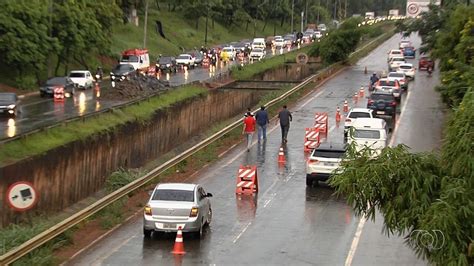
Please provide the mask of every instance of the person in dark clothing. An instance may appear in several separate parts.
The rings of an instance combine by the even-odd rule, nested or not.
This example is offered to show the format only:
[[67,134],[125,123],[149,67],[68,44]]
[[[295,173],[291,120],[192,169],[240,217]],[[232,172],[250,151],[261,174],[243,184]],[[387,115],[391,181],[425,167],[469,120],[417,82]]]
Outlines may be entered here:
[[282,142],[287,142],[287,137],[290,125],[291,120],[292,122],[292,117],[291,113],[287,110],[287,106],[285,105],[284,105],[282,110],[279,112],[278,116],[280,123],[282,134]]
[[263,136],[263,140],[266,141],[266,130],[268,123],[269,125],[269,120],[267,111],[266,111],[264,106],[261,106],[261,109],[255,113],[257,114],[255,115],[256,119],[258,134],[258,141],[259,143],[261,139]]

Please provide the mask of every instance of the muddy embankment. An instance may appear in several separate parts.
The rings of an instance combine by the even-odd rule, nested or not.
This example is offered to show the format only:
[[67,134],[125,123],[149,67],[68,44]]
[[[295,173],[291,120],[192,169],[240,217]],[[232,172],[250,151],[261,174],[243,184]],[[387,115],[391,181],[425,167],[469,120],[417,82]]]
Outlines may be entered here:
[[[39,214],[50,214],[64,209],[104,188],[106,178],[119,167],[130,168],[141,167],[149,161],[154,160],[186,141],[190,138],[209,129],[212,125],[242,113],[250,106],[255,106],[264,94],[263,92],[248,90],[214,90],[205,95],[184,101],[164,110],[157,111],[151,120],[145,123],[137,121],[94,136],[50,151],[42,155],[20,161],[0,168],[0,227],[27,219]],[[5,201],[7,190],[10,185],[19,181],[26,181],[32,183],[38,192],[39,198],[37,205],[32,209],[21,213],[13,211]],[[277,70],[272,70],[256,79],[271,80],[300,80],[313,73],[311,67],[299,65],[289,65]]]

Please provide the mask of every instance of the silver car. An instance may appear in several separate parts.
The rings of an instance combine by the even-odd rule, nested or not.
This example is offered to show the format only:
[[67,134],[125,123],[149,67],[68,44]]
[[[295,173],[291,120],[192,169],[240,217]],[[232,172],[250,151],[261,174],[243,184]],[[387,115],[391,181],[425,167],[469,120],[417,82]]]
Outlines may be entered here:
[[147,205],[145,207],[143,221],[143,231],[145,237],[150,237],[153,232],[177,232],[179,227],[185,232],[196,232],[200,238],[203,232],[203,227],[210,224],[212,217],[212,210],[209,198],[212,197],[212,193],[206,193],[200,185],[196,184],[174,183],[166,183],[164,184],[158,184],[153,191]]

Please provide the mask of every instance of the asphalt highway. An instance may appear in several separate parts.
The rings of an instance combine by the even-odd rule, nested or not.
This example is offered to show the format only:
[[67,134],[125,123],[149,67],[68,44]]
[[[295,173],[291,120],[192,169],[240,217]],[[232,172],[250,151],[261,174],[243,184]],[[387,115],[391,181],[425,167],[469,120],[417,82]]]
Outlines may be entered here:
[[[17,117],[11,118],[4,116],[0,117],[0,139],[10,138],[22,133],[36,129],[52,125],[64,120],[85,115],[125,103],[125,101],[113,100],[108,100],[95,97],[95,90],[77,90],[74,96],[65,99],[62,103],[54,102],[52,98],[42,98],[38,95],[31,95],[21,99],[19,106],[19,113]],[[171,87],[175,87],[181,85],[191,83],[195,81],[204,81],[220,75],[228,71],[229,67],[237,62],[231,62],[225,66],[222,62],[212,71],[207,68],[197,67],[186,72],[182,71],[170,74],[161,74],[160,80],[168,81]],[[267,57],[271,57],[275,54],[279,54],[288,52],[288,50],[279,50],[272,52],[272,50],[267,50]],[[101,90],[111,89],[110,80],[104,80],[101,84]]]
[[[305,182],[305,154],[303,150],[304,128],[312,126],[315,112],[329,112],[329,131],[326,141],[343,142],[343,124],[335,124],[335,110],[347,99],[352,107],[366,107],[366,98],[354,103],[351,98],[361,85],[367,85],[371,72],[387,70],[386,51],[397,47],[400,36],[394,36],[352,67],[348,68],[289,108],[294,118],[290,127],[288,144],[284,145],[287,163],[281,168],[277,162],[278,151],[281,145],[280,127],[273,120],[268,135],[268,140],[260,144],[255,141],[250,151],[246,151],[244,143],[232,148],[217,161],[185,181],[202,184],[206,190],[214,195],[212,199],[213,219],[202,240],[195,239],[190,235],[184,234],[185,256],[177,257],[171,254],[174,243],[175,234],[145,239],[142,232],[142,214],[138,215],[98,242],[69,261],[69,265],[263,265],[427,265],[405,246],[401,237],[387,237],[381,230],[382,220],[378,216],[375,223],[356,217],[344,198],[336,198],[333,194],[334,190],[326,185],[307,189]],[[429,78],[425,72],[419,72],[409,86],[408,93],[402,96],[400,113],[395,121],[391,121],[391,145],[402,143],[412,147],[415,152],[435,149],[440,142],[443,118],[439,99],[433,89],[438,81],[438,72]],[[260,190],[256,196],[235,196],[236,175],[239,165],[257,165]],[[419,37],[411,36],[415,46],[419,48]],[[365,66],[369,72],[364,74]]]

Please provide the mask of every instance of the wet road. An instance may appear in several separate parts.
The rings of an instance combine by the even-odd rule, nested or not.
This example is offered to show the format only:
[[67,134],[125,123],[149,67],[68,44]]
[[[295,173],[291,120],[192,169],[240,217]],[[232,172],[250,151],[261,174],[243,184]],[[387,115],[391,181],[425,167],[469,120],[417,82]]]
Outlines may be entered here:
[[[329,128],[328,141],[343,142],[343,125],[335,125],[335,110],[337,105],[341,106],[345,99],[350,100],[361,84],[366,84],[369,76],[362,73],[366,65],[370,72],[386,69],[386,51],[397,46],[400,37],[394,36],[353,67],[347,69],[307,96],[290,109],[294,118],[289,135],[289,141],[285,148],[287,164],[283,167],[278,167],[277,156],[281,141],[280,129],[273,120],[266,143],[259,144],[255,142],[250,151],[246,152],[243,143],[225,154],[218,161],[186,181],[201,183],[207,191],[212,193],[213,221],[202,240],[193,239],[191,235],[184,234],[185,256],[176,258],[170,253],[174,244],[174,234],[146,239],[142,235],[142,215],[137,216],[69,262],[72,265],[170,265],[174,264],[197,265],[354,265],[424,265],[399,238],[387,238],[381,231],[381,221],[361,223],[344,200],[333,196],[333,189],[326,186],[307,188],[305,182],[305,155],[303,151],[304,128],[312,126],[314,112],[329,112]],[[439,102],[430,88],[437,81],[437,73],[428,79],[423,71],[410,85],[408,96],[403,95],[401,111],[391,144],[402,142],[419,150],[429,150],[438,143],[441,130],[441,119],[433,119],[433,112],[438,112]],[[236,197],[235,192],[235,179],[238,168],[243,164],[257,164],[260,190],[256,197]],[[413,134],[419,130],[434,132],[427,135]],[[367,101],[363,100],[351,106],[364,107]],[[413,38],[415,46],[419,46],[419,38]]]
[[[127,101],[108,100],[96,98],[94,90],[76,90],[76,94],[73,97],[67,98],[65,102],[55,103],[52,98],[42,98],[38,95],[28,96],[21,100],[19,108],[20,112],[16,118],[11,118],[4,116],[0,116],[0,139],[13,137],[21,133],[48,126],[53,125],[59,121],[85,115],[125,103]],[[175,87],[181,85],[191,83],[195,81],[203,81],[220,75],[228,70],[231,65],[236,64],[236,62],[225,65],[221,63],[212,71],[207,68],[197,67],[186,72],[181,72],[169,74],[161,74],[160,80],[168,81],[171,87]],[[108,80],[103,82],[103,90],[111,88]],[[288,50],[279,50],[273,52],[279,54],[288,52]],[[273,56],[272,50],[267,50],[267,57]]]

